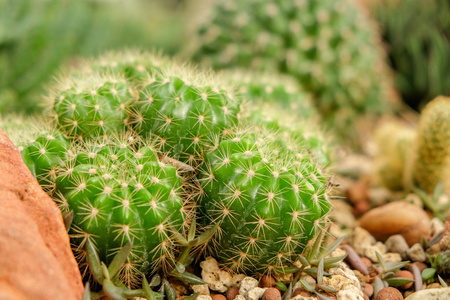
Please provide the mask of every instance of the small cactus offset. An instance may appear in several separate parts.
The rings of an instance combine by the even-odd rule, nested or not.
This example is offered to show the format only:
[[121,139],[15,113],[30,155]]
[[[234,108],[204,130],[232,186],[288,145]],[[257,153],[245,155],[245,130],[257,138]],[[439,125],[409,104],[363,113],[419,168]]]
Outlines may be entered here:
[[450,181],[447,173],[450,173],[450,97],[441,96],[436,98],[427,105],[421,115],[417,137],[416,152],[412,161],[413,166],[412,177],[412,184],[424,190],[429,193],[433,191],[440,181],[444,181],[444,188],[450,190]]
[[139,97],[133,117],[133,128],[142,136],[150,136],[158,141],[161,151],[176,159],[194,166],[203,157],[204,146],[221,137],[223,130],[237,124],[239,111],[239,103],[230,91],[219,87],[207,77],[201,78],[200,75],[188,70],[173,70],[169,69],[158,75],[150,76],[139,86]]
[[54,116],[59,129],[72,138],[93,138],[107,134],[114,133],[118,134],[124,131],[129,121],[129,116],[130,110],[135,98],[133,87],[123,78],[119,75],[105,75],[97,73],[90,74],[81,74],[62,81],[61,86],[54,91],[50,97],[52,113]]
[[321,112],[329,123],[349,132],[349,126],[362,114],[379,114],[391,109],[390,105],[398,100],[388,70],[383,49],[374,25],[356,2],[349,0],[333,0],[311,1],[307,0],[287,1],[266,0],[262,1],[239,0],[237,1],[220,1],[211,9],[210,18],[206,18],[198,28],[198,41],[195,42],[194,59],[219,69],[234,66],[285,73],[295,77],[305,90],[312,93]]
[[200,204],[204,222],[220,224],[220,230],[211,245],[211,250],[221,263],[235,271],[271,273],[293,262],[295,254],[300,252],[320,227],[330,207],[328,199],[326,178],[311,160],[308,153],[295,148],[295,143],[290,144],[272,132],[263,129],[245,130],[237,128],[228,133],[225,139],[206,154],[205,162],[200,178],[204,191]]
[[380,126],[375,133],[375,140],[378,152],[374,164],[375,180],[381,185],[393,190],[402,190],[404,186],[405,168],[407,164],[407,158],[415,142],[417,133],[415,128],[396,121],[389,121],[380,125]]

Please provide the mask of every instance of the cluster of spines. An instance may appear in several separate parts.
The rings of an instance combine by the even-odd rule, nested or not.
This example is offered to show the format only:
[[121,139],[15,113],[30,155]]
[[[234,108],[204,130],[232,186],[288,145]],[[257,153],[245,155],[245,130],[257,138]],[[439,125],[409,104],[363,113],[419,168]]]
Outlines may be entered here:
[[228,133],[227,137],[205,156],[206,161],[200,177],[204,191],[203,197],[200,201],[201,211],[206,221],[214,224],[220,222],[220,229],[210,246],[216,257],[228,267],[235,271],[270,273],[291,263],[294,255],[303,249],[308,240],[312,237],[320,227],[330,207],[327,197],[327,186],[325,177],[311,160],[308,153],[295,147],[296,143],[288,143],[271,131],[254,129],[249,131],[237,129]]

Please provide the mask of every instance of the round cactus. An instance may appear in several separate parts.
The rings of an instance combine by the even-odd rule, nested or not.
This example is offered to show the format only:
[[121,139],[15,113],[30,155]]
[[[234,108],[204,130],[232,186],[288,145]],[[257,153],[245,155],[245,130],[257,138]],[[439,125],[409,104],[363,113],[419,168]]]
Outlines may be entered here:
[[59,129],[72,138],[92,138],[111,133],[117,134],[124,131],[128,123],[130,110],[131,106],[135,100],[133,88],[125,79],[118,75],[101,75],[98,73],[81,74],[62,81],[61,86],[51,95],[52,107],[52,111]]
[[161,151],[168,154],[174,158],[193,165],[202,158],[205,145],[220,137],[223,130],[236,124],[238,120],[239,104],[228,90],[217,87],[206,78],[202,79],[197,75],[186,70],[167,70],[159,75],[151,76],[139,87],[139,100],[137,101],[133,121],[134,128],[140,135],[145,136],[149,135],[157,140]]
[[446,189],[450,190],[450,182],[447,172],[450,174],[450,97],[439,96],[429,103],[421,114],[419,128],[417,135],[416,150],[412,159],[411,157],[412,169],[412,177],[411,183],[431,193],[439,182],[444,181]]
[[133,248],[120,277],[129,287],[140,283],[142,275],[160,268],[174,268],[177,243],[173,237],[173,231],[183,231],[188,222],[189,204],[183,201],[182,180],[174,166],[160,162],[151,144],[130,136],[114,140],[104,139],[88,143],[75,147],[75,153],[59,168],[55,181],[56,185],[54,197],[63,212],[73,211],[73,221],[69,232],[74,251],[82,266],[85,262],[84,257],[85,252],[84,245],[88,237],[95,246],[101,261],[109,263],[116,252],[127,243],[133,241]]
[[304,247],[320,226],[330,208],[328,199],[326,178],[310,158],[307,152],[297,148],[295,143],[290,143],[267,129],[242,130],[237,129],[230,131],[226,138],[207,154],[200,179],[205,193],[200,201],[203,219],[210,224],[220,222],[220,230],[211,246],[213,255],[226,266],[236,271],[269,273],[288,264]]
[[198,39],[195,43],[194,58],[216,68],[227,68],[231,66],[250,67],[260,70],[280,71],[294,76],[305,89],[313,94],[322,113],[326,116],[326,120],[345,127],[360,114],[371,114],[385,111],[391,98],[397,101],[385,61],[385,55],[379,44],[379,39],[374,27],[357,3],[351,0],[341,1],[335,0],[313,1],[306,0],[288,1],[265,0],[261,1],[242,0],[228,1],[221,1],[212,9],[211,16],[198,28]]

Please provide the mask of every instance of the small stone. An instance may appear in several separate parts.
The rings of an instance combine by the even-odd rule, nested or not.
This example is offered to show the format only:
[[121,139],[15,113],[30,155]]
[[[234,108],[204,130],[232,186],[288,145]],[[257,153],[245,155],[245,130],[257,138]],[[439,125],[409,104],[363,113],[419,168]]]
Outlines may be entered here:
[[256,287],[247,292],[247,297],[245,297],[249,300],[257,300],[262,297],[262,296],[267,288],[264,288]]
[[414,293],[408,296],[405,300],[435,300],[450,299],[450,287],[445,287],[447,288],[438,288],[421,290]]
[[281,300],[281,294],[279,290],[275,288],[269,288],[265,290],[262,296],[262,300]]
[[365,249],[369,248],[376,243],[376,241],[374,237],[366,230],[360,227],[356,227],[354,231],[353,240],[352,245],[354,249],[359,255],[364,256],[365,254]]
[[359,222],[361,227],[365,228],[367,230],[378,240],[383,241],[387,240],[390,236],[397,234],[401,234],[405,239],[407,243],[411,246],[420,241],[421,237],[429,235],[431,231],[431,224],[428,216],[424,210],[412,204],[402,201],[395,201],[371,210],[362,216]]
[[[420,272],[421,272],[425,269],[429,267],[424,263],[422,262],[414,262],[413,264],[417,266]],[[406,267],[408,268],[407,269],[412,272],[411,266],[413,266],[411,265]]]
[[237,295],[235,298],[235,300],[246,300],[246,298],[245,297],[241,295]]
[[393,253],[389,252],[391,253],[386,253],[382,255],[383,258],[385,262],[401,262],[402,260],[402,258],[400,254],[398,253]]
[[398,234],[397,235],[393,235],[388,238],[385,243],[387,251],[396,253],[400,254],[402,259],[407,259],[407,253],[406,253],[409,248],[409,247],[406,241],[402,235]]
[[[410,279],[414,280],[414,277],[412,273],[408,271],[404,270],[403,270],[396,272],[396,277],[398,277]],[[413,284],[413,282],[410,282],[400,287],[400,288],[405,290],[410,288]]]
[[196,300],[212,300],[211,296],[207,295],[201,295],[197,296]]
[[426,261],[426,256],[424,251],[422,247],[419,243],[417,243],[413,245],[407,252],[408,255],[411,260],[417,262],[422,262]]
[[388,287],[381,289],[377,294],[374,300],[402,300],[404,299],[400,291],[394,288],[390,287]]
[[435,217],[436,218],[431,219],[431,230],[430,235],[433,236],[439,232],[444,229],[444,223],[439,219]]
[[312,295],[307,291],[302,288],[297,288],[293,291],[292,298],[295,298],[296,296],[311,297]]
[[294,297],[289,300],[317,300],[317,297],[315,296],[310,296],[298,295]]
[[212,299],[213,300],[226,300],[226,297],[224,295],[220,294],[217,294],[213,296]]
[[376,252],[383,256],[386,252],[386,246],[381,242],[376,242],[375,245],[373,245],[369,247],[364,250],[364,254],[373,261],[376,262],[378,262],[378,258],[376,254]]
[[259,287],[264,288],[269,288],[274,287],[276,282],[275,279],[271,276],[263,275],[260,280],[259,283]]
[[433,283],[429,284],[426,288],[427,289],[431,289],[442,288],[442,286],[438,283]]
[[202,273],[201,271],[202,278],[208,285],[211,290],[217,291],[222,293],[226,291],[228,287],[233,285],[233,278],[229,273],[225,271],[220,269],[218,264],[216,260],[212,257],[208,257],[199,264],[202,269]]
[[191,286],[194,293],[199,293],[201,295],[210,295],[210,291],[208,285],[209,284],[196,284]]
[[370,284],[366,283],[365,285],[364,283],[363,290],[364,294],[368,296],[369,297],[371,297],[373,295],[374,289],[373,291],[373,286]]
[[371,260],[370,259],[366,257],[362,257],[361,259],[366,266],[369,267],[373,265]]
[[370,299],[366,294],[362,295],[364,296],[364,300],[370,300]]
[[430,255],[438,254],[438,253],[442,252],[442,250],[440,244],[435,244],[431,246],[427,249],[426,253],[427,252]]
[[239,288],[238,286],[234,286],[230,288],[226,293],[226,299],[229,300],[234,300],[239,293]]
[[258,286],[258,280],[255,279],[251,277],[246,277],[242,280],[241,285],[239,290],[239,294],[246,298],[247,298],[248,292],[254,288]]

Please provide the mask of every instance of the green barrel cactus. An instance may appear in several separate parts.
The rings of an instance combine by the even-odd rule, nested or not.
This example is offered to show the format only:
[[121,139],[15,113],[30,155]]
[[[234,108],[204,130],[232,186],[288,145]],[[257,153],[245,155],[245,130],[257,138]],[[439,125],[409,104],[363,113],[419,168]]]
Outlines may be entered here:
[[294,1],[283,1],[265,0],[261,1],[243,0],[234,1],[218,1],[209,16],[198,28],[198,40],[193,44],[197,48],[192,50],[194,59],[219,69],[234,66],[246,68],[250,67],[260,70],[278,71],[294,76],[305,90],[312,93],[321,112],[329,123],[349,131],[348,125],[353,123],[354,119],[361,114],[378,114],[387,110],[390,105],[389,99],[397,100],[385,61],[385,54],[379,44],[379,38],[373,24],[354,1],[325,0],[321,1],[298,0]]
[[51,113],[54,117],[57,123],[57,127],[71,138],[85,139],[93,138],[104,135],[113,133],[118,134],[124,131],[128,125],[132,104],[135,102],[134,87],[120,75],[112,75],[102,74],[94,72],[89,74],[82,74],[61,80],[61,85],[57,87],[50,97],[51,105]]
[[204,192],[200,200],[200,212],[205,223],[213,224],[220,223],[220,229],[211,245],[211,252],[221,263],[235,271],[250,273],[258,272],[267,273],[275,272],[292,262],[318,230],[330,208],[327,192],[327,182],[326,177],[312,160],[307,152],[273,132],[264,128],[258,129],[238,129],[230,131],[224,140],[206,154],[205,163],[199,176]]
[[330,165],[331,161],[331,151],[330,142],[328,138],[320,128],[320,115],[312,102],[311,96],[298,88],[295,81],[290,77],[281,75],[265,74],[258,74],[241,70],[232,72],[222,72],[219,74],[230,78],[230,82],[238,88],[238,94],[242,99],[241,119],[244,119],[253,124],[259,124],[279,132],[288,138],[294,138],[306,148],[312,152],[317,162],[324,166]]
[[169,270],[174,268],[176,254],[179,249],[173,235],[175,231],[183,232],[189,221],[190,202],[184,197],[183,182],[174,166],[160,162],[153,145],[132,135],[128,134],[119,138],[104,138],[82,143],[61,146],[58,139],[50,139],[47,149],[54,143],[57,153],[41,157],[34,154],[40,152],[35,144],[44,144],[43,139],[49,140],[48,136],[39,136],[34,143],[23,149],[22,154],[27,165],[35,170],[45,170],[55,162],[58,166],[52,177],[54,184],[53,197],[63,213],[73,212],[73,219],[69,232],[74,252],[82,268],[87,266],[85,245],[88,239],[93,243],[101,261],[109,264],[113,257],[125,244],[132,242],[131,253],[119,277],[127,286],[139,285],[143,275],[160,269]]
[[448,175],[450,172],[450,97],[445,97],[441,96],[436,98],[427,105],[421,114],[417,136],[416,149],[414,156],[411,160],[412,166],[412,178],[410,183],[430,193],[435,189],[439,182],[443,181],[446,189],[450,190],[450,182]]
[[161,151],[167,154],[171,157],[192,165],[202,159],[204,148],[213,140],[219,139],[225,129],[237,124],[240,106],[238,101],[229,90],[215,85],[213,80],[207,77],[202,78],[190,70],[167,69],[159,75],[151,76],[139,87],[139,98],[136,104],[133,119],[133,128],[142,136],[150,136],[158,142]]

